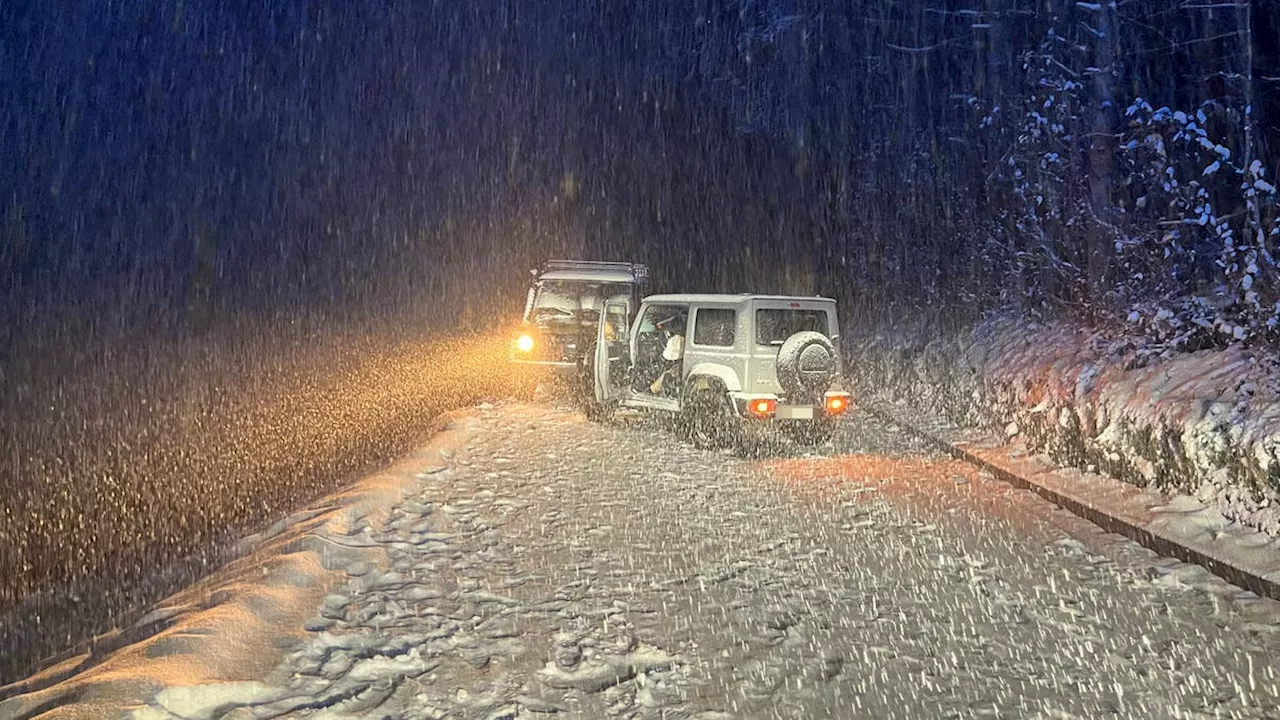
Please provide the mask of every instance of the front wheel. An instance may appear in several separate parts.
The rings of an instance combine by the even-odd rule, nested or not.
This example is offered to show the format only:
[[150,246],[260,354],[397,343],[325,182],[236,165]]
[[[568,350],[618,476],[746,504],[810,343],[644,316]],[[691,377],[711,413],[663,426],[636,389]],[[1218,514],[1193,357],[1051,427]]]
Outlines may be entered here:
[[691,442],[700,449],[718,449],[737,445],[741,440],[740,420],[727,393],[713,389],[698,391],[687,399],[683,413],[683,424],[685,433]]
[[825,417],[816,419],[810,422],[798,423],[787,423],[783,425],[783,430],[791,440],[801,445],[814,446],[824,444],[832,439],[836,429],[836,423],[833,419]]

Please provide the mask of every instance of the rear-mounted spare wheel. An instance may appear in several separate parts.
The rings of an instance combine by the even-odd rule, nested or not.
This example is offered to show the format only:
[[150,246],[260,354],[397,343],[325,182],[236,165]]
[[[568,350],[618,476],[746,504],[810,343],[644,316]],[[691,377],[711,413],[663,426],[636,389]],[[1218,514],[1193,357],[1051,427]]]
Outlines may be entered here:
[[835,348],[830,340],[820,333],[812,331],[802,331],[791,336],[780,346],[777,363],[777,374],[779,382],[788,395],[799,398],[814,398],[822,395],[835,382],[837,371],[837,360]]

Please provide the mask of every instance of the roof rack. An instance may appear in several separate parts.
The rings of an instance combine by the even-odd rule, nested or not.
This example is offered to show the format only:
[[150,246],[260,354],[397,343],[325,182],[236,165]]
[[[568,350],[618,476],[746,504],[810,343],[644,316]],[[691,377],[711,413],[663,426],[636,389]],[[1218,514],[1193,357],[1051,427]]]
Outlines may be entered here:
[[638,283],[648,282],[649,272],[646,265],[627,262],[570,260],[556,259],[545,261],[540,269],[539,274],[555,271],[577,271],[581,272],[604,271],[612,271],[629,275]]

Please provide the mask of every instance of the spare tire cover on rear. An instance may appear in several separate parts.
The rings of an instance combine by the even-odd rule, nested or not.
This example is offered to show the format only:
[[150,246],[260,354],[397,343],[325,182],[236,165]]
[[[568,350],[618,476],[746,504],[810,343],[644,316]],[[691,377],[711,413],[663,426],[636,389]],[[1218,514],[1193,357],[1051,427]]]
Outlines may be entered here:
[[781,385],[790,394],[805,396],[819,395],[826,391],[835,379],[837,371],[837,360],[834,346],[826,336],[814,331],[803,331],[790,336],[779,349],[776,372]]

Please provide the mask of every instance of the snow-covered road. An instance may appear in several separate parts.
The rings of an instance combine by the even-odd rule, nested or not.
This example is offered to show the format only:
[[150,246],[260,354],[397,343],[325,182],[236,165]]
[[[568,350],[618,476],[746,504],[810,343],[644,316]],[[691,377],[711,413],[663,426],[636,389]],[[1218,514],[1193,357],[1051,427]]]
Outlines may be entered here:
[[261,684],[162,692],[140,715],[196,717],[230,709],[230,717],[315,716],[451,718],[600,718],[1101,717],[1279,717],[1280,605],[1235,589],[1197,568],[1163,559],[949,459],[927,453],[891,429],[857,413],[838,439],[836,455],[745,460],[696,450],[663,431],[629,424],[593,425],[571,413],[535,406],[483,408],[468,445],[420,483],[371,537],[385,550],[385,562],[359,561],[347,568],[348,581],[325,598],[302,641]]

